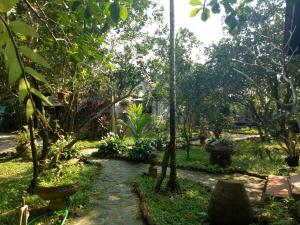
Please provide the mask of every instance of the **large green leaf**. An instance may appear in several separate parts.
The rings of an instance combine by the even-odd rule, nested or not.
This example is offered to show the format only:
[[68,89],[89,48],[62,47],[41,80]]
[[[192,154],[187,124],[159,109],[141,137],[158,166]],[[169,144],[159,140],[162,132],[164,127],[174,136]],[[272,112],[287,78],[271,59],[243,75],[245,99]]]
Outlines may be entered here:
[[115,2],[111,4],[109,8],[110,9],[110,13],[111,17],[114,22],[118,22],[120,17],[120,8],[118,3],[116,2]]
[[194,6],[201,5],[202,5],[202,2],[199,0],[190,0],[190,5]]
[[1,20],[0,23],[0,48],[5,45],[8,39],[8,33],[5,26]]
[[213,5],[211,9],[211,11],[215,14],[217,14],[221,12],[221,8],[219,3],[217,3]]
[[33,51],[29,48],[25,46],[20,46],[19,49],[22,54],[33,61],[34,62],[49,69],[51,68],[50,64],[40,55],[37,53]]
[[126,20],[128,16],[128,12],[126,7],[122,5],[120,7],[120,12],[119,17],[120,15],[121,20],[124,20],[122,21]]
[[28,94],[28,90],[24,79],[22,79],[24,78],[20,79],[19,88],[19,95],[18,93],[19,101],[20,103],[24,101],[25,98]]
[[8,75],[9,80],[9,84],[12,85],[21,77],[22,71],[21,66],[17,58],[15,58],[11,63],[10,61],[9,68],[9,77]]
[[33,115],[34,111],[34,107],[32,102],[30,98],[27,100],[26,107],[26,114],[27,120]]
[[207,21],[210,16],[210,10],[207,8],[203,8],[203,10],[201,16],[201,20],[203,21]]
[[19,1],[17,0],[0,0],[0,12],[3,13],[7,12],[13,8],[16,4]]
[[5,54],[5,63],[8,70],[9,68],[9,66],[13,60],[17,57],[16,54],[13,43],[12,42],[9,38],[6,43],[4,54]]
[[15,33],[19,33],[24,35],[27,36],[38,37],[38,35],[34,27],[30,26],[22,21],[18,20],[11,22],[9,26],[10,26],[11,30],[15,32]]
[[25,72],[32,76],[33,77],[37,80],[43,82],[43,83],[47,83],[47,81],[44,76],[32,68],[30,67],[25,67]]
[[9,38],[6,43],[5,52],[4,50],[5,58],[5,64],[7,68],[8,72],[8,80],[10,85],[12,85],[20,78],[22,73],[22,69],[19,61],[18,60],[14,46],[11,40]]
[[51,106],[52,106],[52,103],[48,100],[49,99],[45,96],[39,91],[34,88],[30,88],[30,92],[37,96],[39,98],[48,105]]
[[76,9],[83,3],[81,1],[77,0],[73,2],[71,7],[72,11],[78,10]]
[[202,8],[194,8],[190,13],[190,17],[194,17],[198,14],[201,9],[202,11]]

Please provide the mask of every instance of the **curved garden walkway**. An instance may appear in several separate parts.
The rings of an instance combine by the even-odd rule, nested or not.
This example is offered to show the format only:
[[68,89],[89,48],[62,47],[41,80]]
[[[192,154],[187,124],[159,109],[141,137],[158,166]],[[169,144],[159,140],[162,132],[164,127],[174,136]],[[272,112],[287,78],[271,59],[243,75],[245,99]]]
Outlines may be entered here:
[[[138,208],[138,200],[136,196],[132,191],[132,187],[129,181],[131,177],[132,177],[147,171],[148,165],[144,164],[137,164],[119,160],[105,159],[97,159],[96,161],[100,162],[104,167],[96,185],[101,189],[103,193],[94,210],[85,212],[84,216],[82,217],[71,220],[69,224],[76,225],[97,225],[101,224],[110,225],[118,224],[127,225],[143,224]],[[212,187],[216,184],[219,179],[232,179],[239,180],[244,182],[251,201],[253,203],[260,200],[262,191],[264,187],[265,180],[244,175],[228,175],[210,174],[194,171],[184,170],[178,169],[179,177],[192,180],[203,184]]]
[[15,149],[16,145],[15,140],[15,135],[10,134],[6,134],[0,133],[0,154],[3,153],[13,152],[17,151]]

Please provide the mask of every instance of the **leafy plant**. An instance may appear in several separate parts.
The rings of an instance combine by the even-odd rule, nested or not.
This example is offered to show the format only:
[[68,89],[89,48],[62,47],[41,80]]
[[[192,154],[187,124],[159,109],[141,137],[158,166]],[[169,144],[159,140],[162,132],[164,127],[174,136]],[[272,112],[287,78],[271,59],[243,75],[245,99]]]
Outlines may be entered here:
[[127,147],[119,137],[119,136],[113,133],[109,133],[100,143],[100,145],[97,153],[96,154],[97,156],[106,158],[109,157],[115,157],[123,154],[127,149]]
[[65,146],[71,141],[71,137],[65,136],[67,137],[63,136],[58,141],[51,146],[51,155],[58,160],[68,160],[73,158],[77,158],[80,156],[78,148],[76,148],[66,149]]
[[16,142],[19,144],[25,144],[30,142],[30,136],[29,131],[27,126],[24,126],[22,130],[18,131],[16,139]]
[[127,155],[129,159],[137,161],[144,161],[148,160],[150,153],[156,150],[156,144],[154,140],[148,139],[140,139],[136,141],[135,144],[132,149],[128,149],[128,151]]
[[147,126],[149,123],[151,119],[149,116],[143,113],[143,108],[142,104],[133,104],[129,106],[128,115],[129,125],[128,123],[131,132],[133,136],[137,139],[142,137],[146,131],[147,130]]

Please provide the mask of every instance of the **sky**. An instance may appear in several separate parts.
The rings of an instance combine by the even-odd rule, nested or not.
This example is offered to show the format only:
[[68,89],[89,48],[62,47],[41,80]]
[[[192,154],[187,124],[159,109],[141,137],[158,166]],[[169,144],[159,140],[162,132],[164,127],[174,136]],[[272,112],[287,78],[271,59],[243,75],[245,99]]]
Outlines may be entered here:
[[[199,40],[206,46],[207,46],[221,39],[223,35],[222,28],[222,18],[221,14],[212,14],[208,21],[205,22],[201,21],[200,14],[195,17],[190,17],[190,12],[193,7],[189,4],[189,0],[175,0],[175,28],[177,31],[180,27],[187,28],[194,33],[195,33]],[[164,6],[165,21],[169,24],[169,0],[159,0],[160,4]]]

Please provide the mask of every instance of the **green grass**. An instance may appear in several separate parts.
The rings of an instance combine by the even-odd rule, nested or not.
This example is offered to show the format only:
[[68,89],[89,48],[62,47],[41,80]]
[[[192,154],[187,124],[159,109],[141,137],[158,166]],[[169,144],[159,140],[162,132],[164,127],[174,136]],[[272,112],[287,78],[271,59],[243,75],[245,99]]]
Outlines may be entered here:
[[[25,197],[26,204],[28,204],[31,209],[46,206],[48,202],[46,202],[36,195],[30,195],[25,192],[30,182],[32,174],[32,162],[24,162],[19,160],[15,160],[10,162],[2,163],[1,162],[0,169],[0,225],[9,225],[18,224],[19,214],[18,215],[22,202],[22,196]],[[100,194],[92,181],[94,180],[96,175],[102,170],[94,166],[83,166],[81,170],[76,169],[77,172],[68,179],[68,182],[76,179],[80,179],[81,187],[79,191],[71,197],[70,206],[71,211],[80,205],[86,207],[90,207],[91,200]],[[60,213],[51,217],[51,224],[55,224],[55,222],[60,217]],[[71,172],[74,172],[74,166],[69,166],[70,171],[66,173],[67,169],[63,172],[71,176]],[[57,182],[52,179],[49,183],[55,184]],[[49,186],[44,180],[43,183]]]
[[[193,225],[195,224],[204,225],[210,224],[208,222],[208,205],[211,194],[210,190],[199,183],[182,179],[179,179],[179,181],[183,194],[179,195],[153,194],[153,189],[155,180],[147,176],[138,176],[133,180],[138,184],[141,191],[145,193],[148,209],[151,216],[158,225]],[[255,216],[257,218],[256,222],[250,225],[261,225],[265,224],[274,225],[294,225],[299,224],[289,215],[288,206],[291,202],[289,200],[279,201],[271,200],[262,208],[254,208]],[[264,219],[268,221],[268,223],[263,223]]]
[[87,149],[94,148],[98,148],[100,144],[100,140],[81,140],[79,141],[72,147],[78,150]]
[[150,214],[155,220],[157,224],[164,225],[185,225],[206,224],[207,218],[207,213],[208,203],[210,196],[210,190],[206,187],[202,186],[201,184],[185,180],[180,180],[180,183],[183,193],[182,195],[175,195],[171,196],[160,194],[153,194],[153,189],[155,182],[155,180],[146,176],[139,176],[134,179],[134,182],[138,183],[141,191],[145,193],[147,200],[147,204]]
[[[288,168],[284,160],[286,156],[276,143],[272,142],[268,143],[263,143],[258,140],[244,140],[235,142],[236,153],[233,155],[232,164],[227,170],[236,169],[242,169],[251,172],[263,175],[275,174],[276,175],[287,175]],[[190,152],[190,159],[187,159],[185,150],[177,150],[177,165],[180,166],[189,167],[199,169],[204,169],[210,172],[224,172],[224,169],[216,165],[211,165],[209,162],[209,154],[203,147],[193,146]],[[163,152],[159,152],[160,158],[163,156]],[[270,153],[271,159],[269,157],[267,151],[271,152]]]
[[253,128],[247,127],[242,127],[240,128],[235,128],[228,130],[229,133],[238,134],[253,135],[259,135],[259,134],[258,130]]

